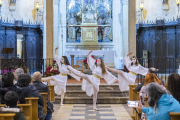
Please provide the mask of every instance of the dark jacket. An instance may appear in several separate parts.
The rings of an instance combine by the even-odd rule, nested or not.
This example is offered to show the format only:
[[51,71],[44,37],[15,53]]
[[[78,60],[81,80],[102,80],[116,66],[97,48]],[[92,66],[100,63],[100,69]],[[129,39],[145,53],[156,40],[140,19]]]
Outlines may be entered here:
[[24,93],[22,89],[22,88],[19,87],[14,85],[10,85],[12,86],[6,86],[8,87],[5,86],[1,88],[0,89],[1,103],[1,104],[5,104],[4,99],[5,94],[9,91],[13,91],[17,93],[19,98],[20,104],[24,104],[25,102],[25,98]]
[[43,108],[44,106],[44,102],[43,98],[36,88],[35,86],[31,85],[25,87],[21,87],[24,93],[25,97],[39,97],[38,102],[38,118],[41,118],[45,116],[45,112]]
[[13,109],[11,108],[7,108],[1,107],[0,109],[0,113],[15,113],[14,120],[26,120],[24,113],[21,111],[20,112],[20,108],[16,107],[13,107]]
[[[45,92],[45,93],[49,93],[49,89],[48,86],[39,81],[33,81],[33,84],[40,93]],[[52,103],[49,101],[48,96],[47,94],[47,112],[49,113],[53,113],[54,112]]]

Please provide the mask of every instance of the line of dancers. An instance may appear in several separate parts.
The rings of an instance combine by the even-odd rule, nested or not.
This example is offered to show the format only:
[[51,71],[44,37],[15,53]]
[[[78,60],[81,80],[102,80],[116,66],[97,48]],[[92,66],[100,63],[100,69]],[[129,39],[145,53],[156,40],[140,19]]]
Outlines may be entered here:
[[[59,67],[60,74],[49,77],[42,78],[42,80],[50,80],[50,84],[55,86],[55,92],[57,95],[61,95],[61,101],[60,105],[63,105],[64,94],[66,91],[67,75],[69,75],[76,79],[76,80],[80,81],[81,77],[83,79],[82,86],[82,90],[85,91],[88,96],[92,96],[93,93],[93,108],[95,111],[99,111],[96,107],[97,97],[99,89],[100,81],[101,78],[104,78],[108,85],[112,84],[116,81],[118,81],[120,90],[123,91],[128,91],[129,89],[128,85],[133,85],[135,82],[137,74],[146,75],[150,69],[140,66],[138,60],[134,55],[130,60],[129,56],[133,53],[132,52],[127,55],[124,59],[124,63],[127,68],[130,72],[129,73],[125,72],[105,66],[104,62],[100,57],[97,61],[97,65],[95,64],[96,60],[92,58],[90,54],[93,50],[91,50],[88,54],[87,58],[87,62],[93,74],[94,75],[88,75],[81,72],[71,67],[69,63],[68,59],[66,56],[62,56],[61,58],[57,55],[57,51],[58,47],[56,47],[55,50],[55,59]],[[118,74],[118,79],[113,75],[108,71],[111,71]],[[153,68],[149,68],[154,71],[158,69]]]

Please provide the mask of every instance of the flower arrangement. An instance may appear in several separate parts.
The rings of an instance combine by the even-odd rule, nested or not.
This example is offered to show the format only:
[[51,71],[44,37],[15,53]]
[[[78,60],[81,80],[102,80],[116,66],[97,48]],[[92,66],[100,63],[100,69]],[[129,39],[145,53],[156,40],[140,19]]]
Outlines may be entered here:
[[51,76],[54,75],[58,75],[60,72],[58,70],[57,64],[55,60],[53,62],[53,67],[48,67],[46,70],[46,72],[44,72],[45,77]]
[[[90,69],[89,68],[87,61],[87,57],[83,62],[86,69]],[[95,63],[97,66],[97,59]],[[94,58],[94,56],[90,56],[93,58]]]

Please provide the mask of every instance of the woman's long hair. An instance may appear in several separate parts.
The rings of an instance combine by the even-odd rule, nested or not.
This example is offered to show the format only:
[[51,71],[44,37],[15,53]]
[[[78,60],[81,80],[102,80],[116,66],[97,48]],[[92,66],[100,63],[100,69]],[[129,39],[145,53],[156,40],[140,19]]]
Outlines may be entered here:
[[162,95],[164,94],[168,94],[168,91],[167,90],[162,88],[159,84],[155,82],[153,82],[149,83],[146,87],[146,91],[148,96],[148,104],[149,106],[154,108],[155,112],[156,112],[159,106],[158,107],[158,102]]
[[102,69],[102,74],[106,73],[105,65],[103,59],[102,58],[98,58],[101,60],[101,66],[100,66]]
[[[136,61],[135,65],[138,66],[139,65],[139,61],[138,61],[137,57],[133,56],[131,59],[131,61],[133,57],[134,59],[135,57]],[[133,64],[134,63],[131,63],[131,67]]]
[[157,77],[154,73],[148,73],[145,77],[145,81],[144,86],[148,85],[149,83],[154,82],[159,83],[157,84],[162,85],[162,83]]
[[66,65],[70,65],[68,58],[66,56],[62,56],[64,59],[64,64]]
[[180,102],[180,75],[176,73],[174,73],[168,76],[168,83],[167,86],[168,84],[167,88],[172,95],[176,100]]

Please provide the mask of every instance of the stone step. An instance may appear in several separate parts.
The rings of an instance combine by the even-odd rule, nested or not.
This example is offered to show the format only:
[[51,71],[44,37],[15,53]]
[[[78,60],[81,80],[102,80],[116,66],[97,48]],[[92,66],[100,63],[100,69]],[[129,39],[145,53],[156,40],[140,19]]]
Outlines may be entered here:
[[[97,100],[97,104],[126,104],[128,99],[130,98],[128,97],[98,97]],[[65,97],[63,103],[66,104],[92,104],[93,102],[93,98],[91,97]],[[55,98],[55,102],[53,103],[57,104],[60,104],[60,100],[61,98],[56,96]]]
[[[109,85],[105,84],[101,84],[99,87],[99,90],[120,90],[119,87],[119,85],[117,84]],[[82,85],[80,84],[67,84],[66,86],[66,90],[81,90]]]
[[[101,97],[101,96],[104,97],[102,96],[111,97],[124,97],[128,96],[129,92],[128,94],[128,91],[124,92],[120,92],[120,90],[101,90],[98,92],[98,96]],[[86,92],[82,90],[67,90],[65,94],[65,97],[87,97]],[[60,97],[60,95],[57,96]]]

